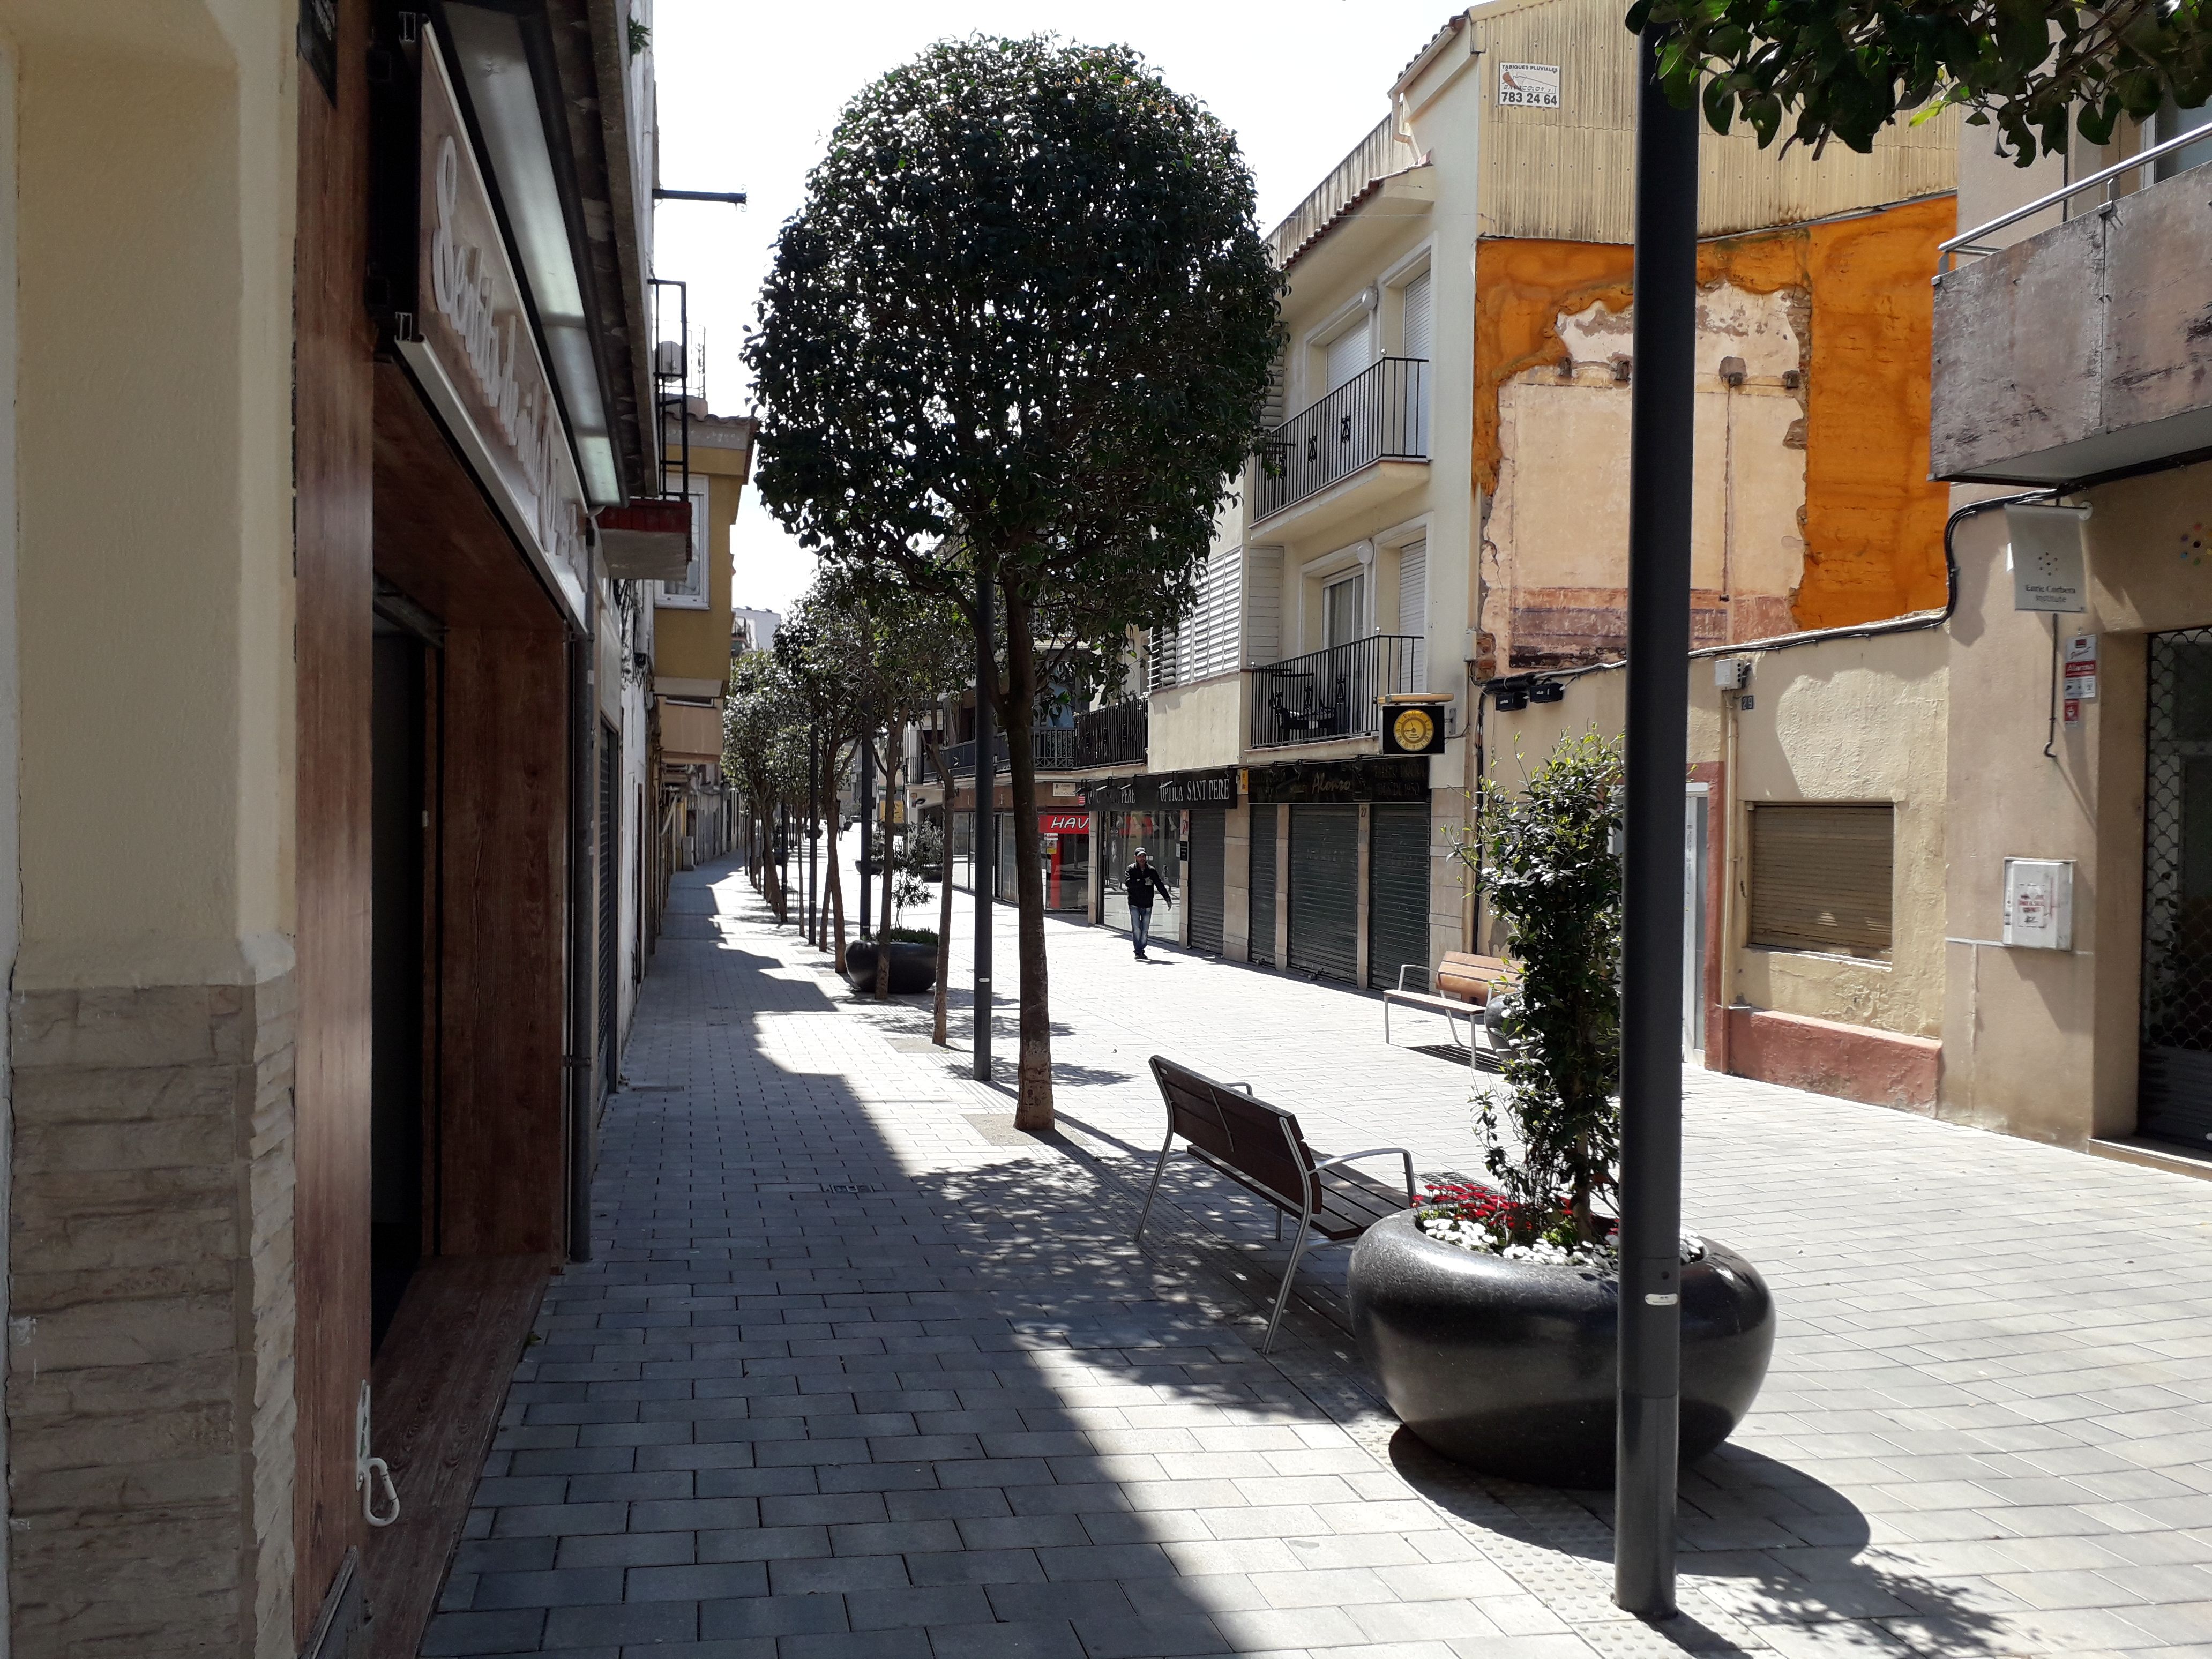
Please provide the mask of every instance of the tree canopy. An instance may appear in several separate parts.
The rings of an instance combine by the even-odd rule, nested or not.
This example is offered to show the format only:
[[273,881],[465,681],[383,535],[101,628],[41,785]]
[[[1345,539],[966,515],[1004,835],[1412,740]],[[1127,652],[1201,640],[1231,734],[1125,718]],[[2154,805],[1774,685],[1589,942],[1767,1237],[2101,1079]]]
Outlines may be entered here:
[[2142,118],[2171,104],[2185,109],[2212,100],[2212,0],[1637,0],[1626,15],[1632,31],[1656,23],[1662,32],[1662,73],[1678,106],[1700,96],[1709,125],[1724,133],[1740,114],[1767,144],[1787,128],[1789,141],[1822,146],[1832,137],[1864,153],[1881,128],[1903,115],[1948,104],[1964,108],[1971,123],[1996,126],[2020,166],[2065,149],[2070,124],[2094,143],[2107,143],[2122,116]]
[[[755,478],[762,498],[804,545],[866,590],[912,590],[958,606],[979,635],[978,581],[994,589],[1005,618],[1003,672],[982,685],[1007,733],[1017,820],[1034,823],[1036,789],[1029,735],[1040,690],[1103,682],[1131,629],[1167,626],[1188,611],[1215,519],[1255,447],[1279,337],[1279,278],[1254,222],[1255,185],[1231,131],[1125,48],[979,36],[940,43],[865,88],[844,110],[799,211],[784,226],[747,354],[763,419]],[[1051,1121],[1041,867],[1033,835],[1015,846],[1022,931],[1022,1111],[1024,1127]]]

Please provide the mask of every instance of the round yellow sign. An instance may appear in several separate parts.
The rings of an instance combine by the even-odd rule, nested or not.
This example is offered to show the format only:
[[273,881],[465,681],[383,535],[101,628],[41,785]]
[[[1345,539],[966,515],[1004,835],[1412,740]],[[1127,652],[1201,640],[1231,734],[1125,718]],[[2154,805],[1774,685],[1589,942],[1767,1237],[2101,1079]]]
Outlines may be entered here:
[[1433,719],[1425,710],[1417,708],[1401,709],[1395,717],[1393,730],[1395,739],[1401,749],[1409,752],[1420,752],[1430,745],[1435,729]]

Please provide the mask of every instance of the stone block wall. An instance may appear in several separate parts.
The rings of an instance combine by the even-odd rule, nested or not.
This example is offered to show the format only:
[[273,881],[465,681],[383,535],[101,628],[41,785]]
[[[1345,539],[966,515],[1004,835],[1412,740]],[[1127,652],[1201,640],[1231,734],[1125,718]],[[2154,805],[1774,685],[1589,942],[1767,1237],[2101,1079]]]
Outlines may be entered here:
[[8,1544],[15,1659],[110,1659],[127,1653],[275,1659],[292,1652],[294,984],[289,974],[253,985],[30,991],[10,999],[15,1150],[11,1188],[12,1298],[6,1395],[12,1525]]

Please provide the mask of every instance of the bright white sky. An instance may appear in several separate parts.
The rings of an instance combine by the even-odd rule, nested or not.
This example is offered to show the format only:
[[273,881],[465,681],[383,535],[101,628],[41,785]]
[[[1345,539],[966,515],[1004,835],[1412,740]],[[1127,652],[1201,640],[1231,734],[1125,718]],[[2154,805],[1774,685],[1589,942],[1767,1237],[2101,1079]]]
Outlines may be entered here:
[[[739,353],[781,223],[801,204],[805,180],[845,101],[868,82],[939,39],[975,32],[1018,34],[1050,31],[1082,41],[1123,41],[1145,54],[1176,88],[1197,97],[1236,131],[1258,182],[1262,231],[1273,228],[1387,112],[1387,92],[1397,74],[1456,9],[1447,0],[1127,0],[1112,6],[1065,0],[945,0],[896,5],[879,0],[656,0],[653,46],[659,76],[661,182],[665,187],[749,191],[749,206],[663,202],[657,210],[655,274],[688,282],[692,330],[705,330],[709,402],[715,414],[744,413],[751,400]],[[812,562],[748,491],[735,530],[735,603],[785,611],[811,580]]]

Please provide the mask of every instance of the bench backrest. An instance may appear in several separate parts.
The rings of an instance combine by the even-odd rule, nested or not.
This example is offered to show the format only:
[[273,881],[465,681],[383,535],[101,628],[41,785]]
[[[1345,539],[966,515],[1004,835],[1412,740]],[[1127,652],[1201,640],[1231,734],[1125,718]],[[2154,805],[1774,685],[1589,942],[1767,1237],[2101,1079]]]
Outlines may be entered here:
[[1322,1202],[1312,1152],[1304,1141],[1295,1115],[1156,1054],[1150,1062],[1166,1105],[1171,1133],[1237,1170],[1293,1208],[1308,1202],[1318,1209]]
[[1486,1000],[1493,989],[1511,975],[1511,969],[1503,959],[1463,952],[1447,952],[1435,976],[1437,993],[1467,1000]]

